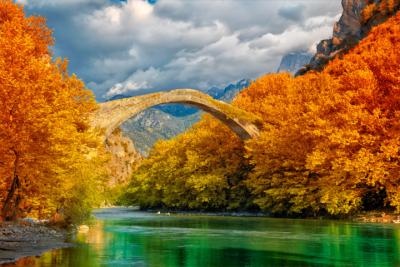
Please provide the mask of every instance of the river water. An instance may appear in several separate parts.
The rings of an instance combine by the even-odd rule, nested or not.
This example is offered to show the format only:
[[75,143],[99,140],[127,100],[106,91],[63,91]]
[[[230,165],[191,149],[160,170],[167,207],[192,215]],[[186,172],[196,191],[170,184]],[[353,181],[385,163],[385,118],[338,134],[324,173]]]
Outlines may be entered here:
[[82,266],[94,267],[98,266],[173,267],[183,266],[190,267],[298,266],[400,266],[400,226],[389,224],[370,224],[338,221],[320,220],[280,219],[253,217],[235,217],[184,215],[170,216],[135,211],[127,209],[103,209],[96,212],[96,220],[87,233],[79,233],[76,237],[77,246],[48,252],[41,256],[23,260],[20,264],[38,267],[69,266],[77,267]]

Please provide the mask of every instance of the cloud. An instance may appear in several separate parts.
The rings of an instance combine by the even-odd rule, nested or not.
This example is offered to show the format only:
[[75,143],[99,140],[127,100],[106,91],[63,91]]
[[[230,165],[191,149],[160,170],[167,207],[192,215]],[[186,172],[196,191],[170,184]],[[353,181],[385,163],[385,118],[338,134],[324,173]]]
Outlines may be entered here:
[[106,93],[105,97],[110,97],[119,94],[124,94],[128,92],[133,91],[140,89],[150,89],[148,81],[156,79],[160,76],[160,72],[153,68],[151,68],[147,70],[140,70],[132,74],[125,82],[116,84]]
[[303,11],[304,13],[305,6],[301,4],[296,4],[298,5],[291,5],[280,7],[278,10],[278,14],[284,18],[295,21],[300,21],[302,20],[304,16]]
[[[233,81],[243,77],[249,77],[253,78],[269,71],[274,71],[278,65],[281,57],[290,52],[299,51],[307,51],[314,52],[316,40],[320,40],[326,37],[332,30],[332,24],[336,18],[327,18],[324,20],[311,18],[304,21],[303,25],[299,25],[290,27],[283,32],[278,34],[267,33],[261,36],[244,41],[240,39],[240,33],[232,33],[217,40],[195,51],[182,51],[178,53],[166,64],[157,69],[151,68],[147,71],[139,70],[129,77],[124,81],[119,83],[119,89],[118,93],[124,92],[125,93],[142,88],[129,89],[132,83],[134,84],[146,82],[146,89],[152,88],[157,89],[170,89],[164,85],[172,84],[178,87],[186,87],[187,81],[190,81],[191,87],[198,89],[206,89],[212,86],[226,84],[227,81]],[[106,95],[110,96],[117,93],[116,90],[110,90]],[[327,23],[316,23],[316,21],[326,21]]]
[[294,0],[249,1],[245,0],[225,1],[205,1],[163,0],[155,1],[133,0],[121,1],[111,0],[23,0],[26,10],[31,14],[44,15],[55,32],[56,44],[55,55],[69,58],[71,70],[84,80],[95,93],[100,101],[116,94],[173,89],[179,87],[205,89],[212,86],[225,84],[243,78],[255,78],[264,73],[275,71],[282,56],[289,52],[311,50],[317,41],[331,36],[333,24],[340,10],[340,1]]

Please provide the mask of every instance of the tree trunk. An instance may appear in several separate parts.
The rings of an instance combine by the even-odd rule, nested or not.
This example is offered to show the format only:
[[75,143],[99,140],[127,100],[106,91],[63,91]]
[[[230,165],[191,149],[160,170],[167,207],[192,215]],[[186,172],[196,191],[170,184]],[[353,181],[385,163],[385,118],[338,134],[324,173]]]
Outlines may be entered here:
[[15,221],[17,218],[19,213],[18,212],[19,207],[21,200],[21,195],[19,191],[18,194],[17,193],[16,198],[14,202],[14,206],[12,212],[10,216],[10,220]]
[[3,205],[2,212],[2,217],[6,220],[15,220],[16,218],[17,213],[16,208],[17,210],[20,201],[20,197],[18,195],[15,201],[14,206],[11,205],[16,191],[21,188],[20,187],[21,185],[20,180],[17,173],[19,160],[19,154],[14,150],[15,157],[14,164],[13,179],[9,190],[6,198]]
[[5,220],[10,220],[15,219],[12,217],[16,217],[13,215],[16,214],[15,207],[16,209],[15,204],[13,208],[12,205],[12,201],[14,197],[15,193],[20,186],[19,178],[17,174],[16,176],[14,176],[11,186],[9,190],[2,209],[2,215]]

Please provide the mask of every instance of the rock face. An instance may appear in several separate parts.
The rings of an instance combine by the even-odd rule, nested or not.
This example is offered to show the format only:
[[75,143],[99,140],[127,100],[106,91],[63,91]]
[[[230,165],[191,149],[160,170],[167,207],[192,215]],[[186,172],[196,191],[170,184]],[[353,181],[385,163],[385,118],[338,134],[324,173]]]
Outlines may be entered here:
[[[366,36],[373,27],[383,22],[389,17],[395,14],[400,8],[400,0],[342,0],[343,12],[341,17],[338,22],[335,23],[333,30],[333,35],[331,39],[322,40],[317,46],[317,52],[311,60],[310,63],[299,70],[295,75],[301,75],[310,70],[320,71],[334,57],[345,53],[352,48],[362,39]],[[370,11],[370,15],[366,16],[364,11],[367,7]]]
[[301,68],[305,65],[309,63],[313,55],[311,53],[303,52],[293,52],[283,56],[283,57],[277,70],[277,72],[288,72],[294,74]]
[[128,182],[131,175],[135,167],[139,162],[142,158],[140,154],[136,149],[131,139],[123,135],[120,129],[117,129],[110,135],[106,142],[106,148],[110,151],[111,155],[111,159],[108,163],[108,168],[110,176],[109,184],[111,186],[119,184],[125,184]]
[[[214,97],[216,99],[229,103],[234,99],[237,94],[245,88],[249,86],[251,81],[248,79],[242,79],[236,83],[226,86],[218,96]],[[208,91],[207,93],[212,96]]]

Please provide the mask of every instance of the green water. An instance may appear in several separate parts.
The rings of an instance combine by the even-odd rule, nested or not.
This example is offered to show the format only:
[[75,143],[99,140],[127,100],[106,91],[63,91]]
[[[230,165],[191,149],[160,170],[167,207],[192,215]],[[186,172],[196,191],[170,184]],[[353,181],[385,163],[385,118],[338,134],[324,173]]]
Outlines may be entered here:
[[175,267],[179,266],[192,267],[196,266],[207,267],[280,266],[400,266],[400,229],[399,225],[368,224],[321,220],[302,220],[236,217],[196,216],[169,216],[115,209],[106,209],[96,213],[97,220],[87,233],[80,233],[76,238],[77,246],[48,252],[37,258],[24,259],[23,266],[94,266]]

